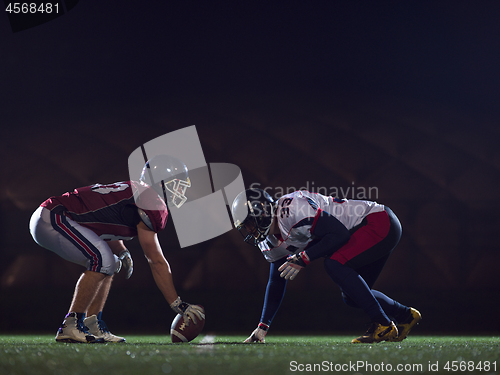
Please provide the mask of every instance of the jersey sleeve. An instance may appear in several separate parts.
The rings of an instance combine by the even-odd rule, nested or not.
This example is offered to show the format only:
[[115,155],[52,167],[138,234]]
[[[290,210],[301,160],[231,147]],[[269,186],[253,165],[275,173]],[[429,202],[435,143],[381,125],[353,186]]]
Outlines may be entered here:
[[154,231],[154,227],[152,222],[148,215],[143,209],[139,208],[138,209],[138,213],[141,220],[150,230]]
[[305,251],[311,261],[316,259],[333,253],[346,243],[350,238],[350,233],[344,224],[343,224],[335,217],[326,212],[319,209],[316,216],[312,227],[311,232],[315,240],[313,244],[308,248]]
[[260,322],[261,322],[270,326],[280,306],[284,296],[286,288],[287,280],[280,277],[279,267],[285,262],[286,258],[274,262],[270,264],[270,273],[265,295],[263,307]]
[[166,227],[168,216],[167,208],[165,204],[154,190],[148,187],[137,188],[135,200],[141,220],[152,230],[157,233]]
[[280,236],[276,237],[275,235],[268,235],[265,241],[261,241],[258,246],[263,255],[268,262],[274,262],[287,256],[293,253],[287,249],[287,243],[283,242]]

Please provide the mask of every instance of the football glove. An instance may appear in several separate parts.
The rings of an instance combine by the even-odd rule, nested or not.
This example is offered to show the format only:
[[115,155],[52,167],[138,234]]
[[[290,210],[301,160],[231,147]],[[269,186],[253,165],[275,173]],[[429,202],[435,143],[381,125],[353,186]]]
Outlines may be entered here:
[[119,258],[122,264],[122,268],[127,272],[126,276],[126,280],[130,278],[133,272],[133,261],[130,252],[126,249],[119,253]]
[[252,343],[256,342],[261,343],[265,343],[265,337],[269,328],[269,326],[263,323],[259,323],[258,327],[254,330],[250,336],[243,342],[246,343]]
[[[205,319],[205,315],[204,310],[201,306],[197,305],[192,305],[184,302],[178,297],[170,306],[175,313],[183,315],[187,326],[189,326],[189,320],[192,320],[196,325],[198,321],[197,318],[201,320]],[[188,318],[190,319],[186,319],[186,315]]]
[[310,263],[310,259],[304,251],[298,254],[294,254],[287,257],[287,261],[281,265],[278,269],[278,271],[281,271],[280,277],[287,279],[293,280],[300,271]]

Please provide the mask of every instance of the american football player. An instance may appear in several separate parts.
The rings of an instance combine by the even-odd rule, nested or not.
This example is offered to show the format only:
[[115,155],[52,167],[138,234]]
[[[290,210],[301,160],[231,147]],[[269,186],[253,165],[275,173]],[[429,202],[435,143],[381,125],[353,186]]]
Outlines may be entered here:
[[244,342],[265,342],[265,336],[284,296],[287,281],[295,278],[299,272],[311,262],[320,258],[324,258],[324,267],[328,275],[341,289],[343,300],[347,305],[363,309],[371,320],[370,327],[365,334],[353,339],[351,343],[374,343],[384,341],[402,341],[422,317],[418,310],[405,306],[372,288],[387,260],[401,238],[401,224],[389,207],[370,201],[340,199],[300,190],[283,196],[275,202],[269,194],[261,189],[249,189],[236,196],[231,208],[235,226],[244,237],[244,241],[258,247],[270,264],[270,274],[260,321],[257,327]]
[[102,313],[110,288],[114,274],[123,269],[127,272],[126,279],[130,278],[133,272],[133,260],[123,241],[137,237],[150,266],[155,282],[169,304],[176,313],[187,314],[195,323],[204,317],[202,308],[183,302],[177,294],[172,278],[170,266],[164,256],[157,238],[157,233],[165,228],[168,216],[167,205],[180,208],[186,200],[185,192],[190,185],[187,166],[176,158],[166,155],[156,155],[144,165],[140,181],[125,181],[104,185],[98,184],[79,188],[59,196],[54,196],[44,201],[31,217],[30,229],[33,239],[41,246],[57,254],[66,260],[87,267],[76,284],[70,307],[55,338],[57,342],[87,343],[124,342],[124,338],[111,333],[102,319]]

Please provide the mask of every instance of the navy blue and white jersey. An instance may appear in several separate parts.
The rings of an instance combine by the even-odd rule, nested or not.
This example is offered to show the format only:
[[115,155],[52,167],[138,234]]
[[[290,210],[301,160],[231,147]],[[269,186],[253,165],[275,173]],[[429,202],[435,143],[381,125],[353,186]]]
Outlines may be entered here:
[[259,243],[259,247],[264,256],[269,262],[273,262],[284,257],[304,250],[315,239],[314,232],[315,226],[323,211],[334,217],[349,230],[361,223],[366,216],[372,213],[384,211],[384,206],[373,201],[338,199],[332,197],[300,190],[281,197],[277,202],[277,210],[274,220],[278,220],[280,235],[269,235],[266,240]]

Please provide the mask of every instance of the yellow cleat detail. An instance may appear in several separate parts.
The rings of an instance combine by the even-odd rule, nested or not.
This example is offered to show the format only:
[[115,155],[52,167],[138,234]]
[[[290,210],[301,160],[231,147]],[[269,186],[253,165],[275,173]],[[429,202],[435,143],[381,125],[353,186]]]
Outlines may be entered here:
[[392,321],[389,326],[384,326],[378,323],[373,323],[364,335],[359,337],[352,340],[352,343],[377,343],[383,341],[391,341],[398,336],[398,329]]
[[414,308],[410,308],[411,314],[411,315],[406,321],[401,323],[397,326],[399,334],[398,336],[390,340],[391,341],[395,342],[399,342],[405,339],[408,335],[413,327],[419,323],[422,318],[420,312]]

